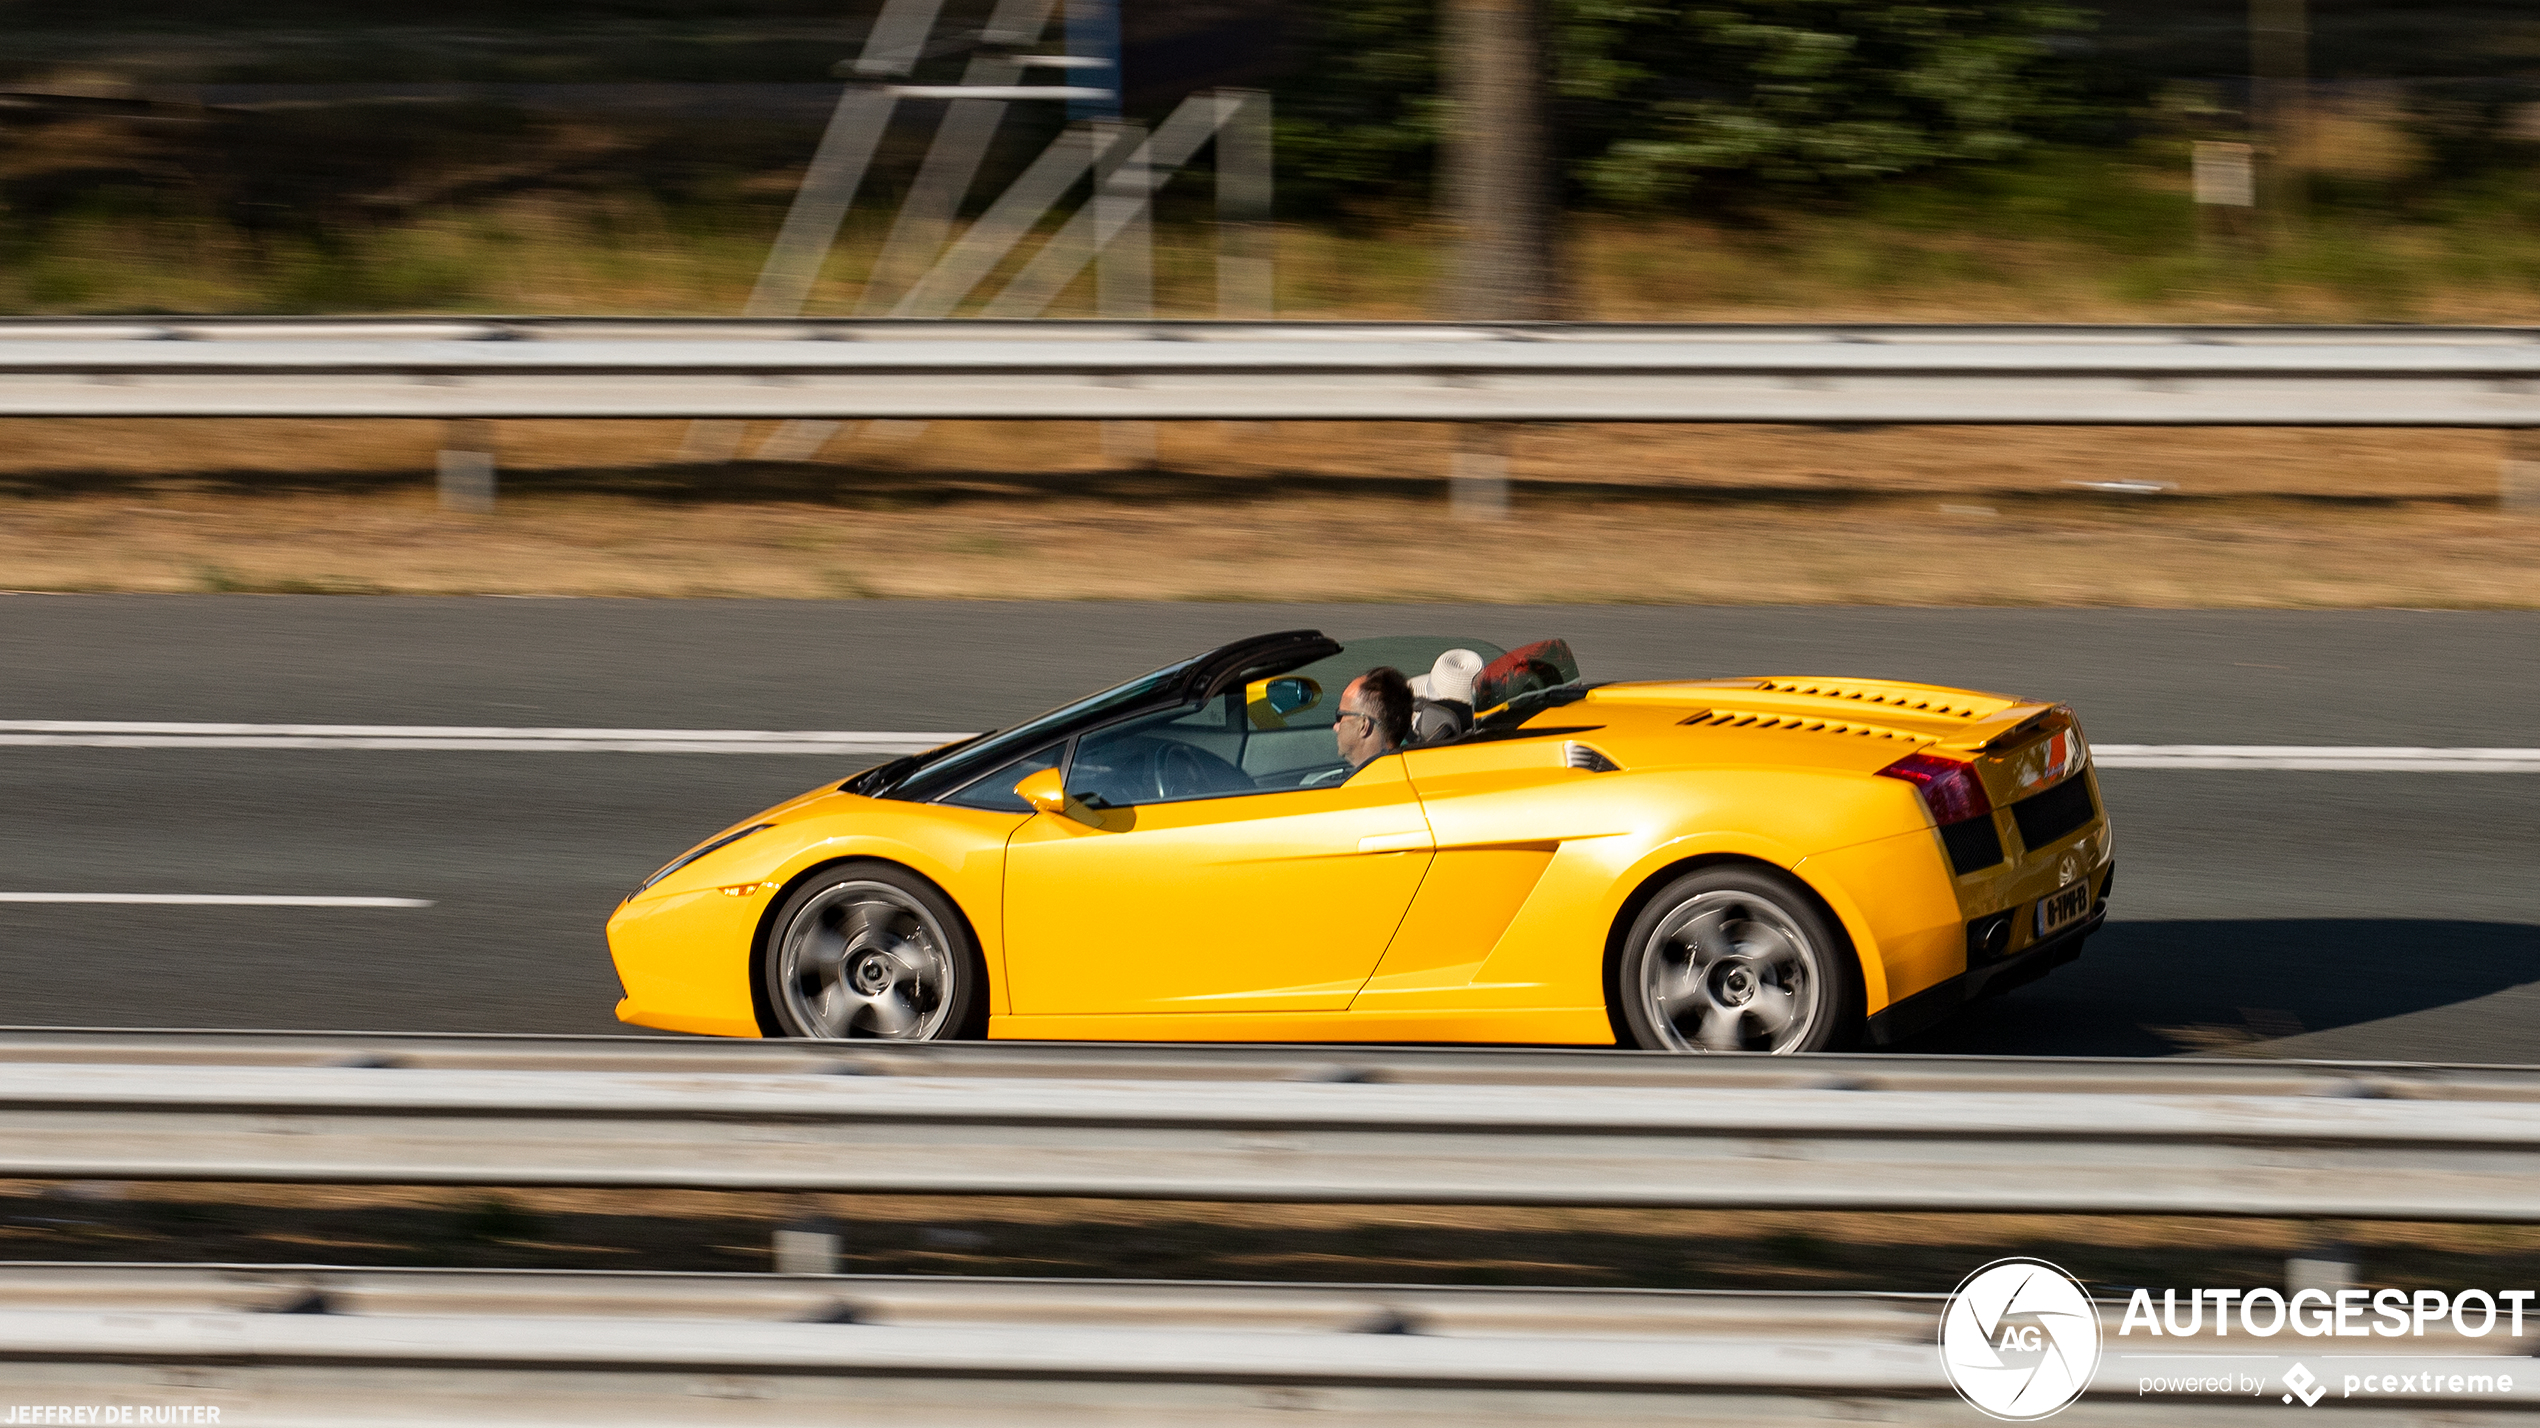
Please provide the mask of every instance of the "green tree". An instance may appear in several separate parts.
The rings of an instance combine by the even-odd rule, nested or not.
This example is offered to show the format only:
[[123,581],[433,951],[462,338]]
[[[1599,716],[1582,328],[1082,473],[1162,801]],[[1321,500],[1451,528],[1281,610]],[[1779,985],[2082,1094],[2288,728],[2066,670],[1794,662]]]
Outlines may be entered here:
[[[1561,159],[1575,196],[1614,207],[1670,207],[1704,183],[1830,187],[1870,181],[1949,163],[2003,159],[2074,112],[2056,40],[2084,25],[2079,13],[2049,0],[1908,4],[1829,0],[1553,0],[1555,123]],[[1288,182],[1309,201],[1397,198],[1426,188],[1439,135],[1436,0],[1314,0],[1306,64],[1280,94],[1282,163]]]

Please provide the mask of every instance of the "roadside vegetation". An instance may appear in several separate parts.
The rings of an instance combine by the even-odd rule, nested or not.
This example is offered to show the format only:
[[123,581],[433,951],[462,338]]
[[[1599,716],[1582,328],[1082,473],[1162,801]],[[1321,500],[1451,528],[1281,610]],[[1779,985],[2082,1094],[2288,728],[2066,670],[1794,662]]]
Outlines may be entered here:
[[[1858,320],[2227,321],[2524,323],[2540,321],[2540,191],[2500,177],[2444,188],[2417,206],[2315,203],[2303,224],[2267,242],[2246,232],[2200,233],[2183,141],[2157,139],[2119,150],[2048,148],[1982,171],[1899,181],[1845,204],[1790,196],[1723,214],[1579,211],[1567,227],[1571,310],[1581,318],[1612,320]],[[155,195],[99,191],[48,214],[0,213],[0,310],[19,314],[393,312],[721,315],[741,309],[780,217],[791,172],[773,167],[719,202],[631,190],[543,191],[487,181],[494,192],[317,232],[262,231]],[[1425,219],[1322,221],[1297,214],[1277,230],[1278,311],[1294,317],[1413,318],[1434,311],[1445,243]],[[1201,216],[1206,183],[1190,179],[1157,228],[1156,297],[1160,316],[1213,315],[1215,231]],[[886,225],[860,216],[847,227],[808,306],[813,313],[852,313]],[[2360,114],[2339,126],[2355,143],[2342,163],[2392,186],[2408,181],[2422,152],[2394,120]],[[1060,298],[1051,315],[1091,314],[1090,279]],[[572,144],[562,127],[543,142]],[[2314,191],[2332,190],[2325,165]]]
[[[506,423],[497,512],[463,518],[434,505],[430,423],[0,423],[0,588],[685,595],[1245,598],[1332,587],[1374,598],[2108,604],[2540,606],[2540,518],[2497,504],[2502,443],[2494,434],[1529,429],[1516,451],[1518,541],[1489,586],[1400,560],[1390,533],[1443,517],[1439,435],[1413,428],[1166,426],[1152,469],[1106,461],[1090,425],[853,427],[807,463],[684,464],[678,423]],[[2320,5],[2299,213],[2200,212],[2190,190],[2192,145],[2252,138],[2240,0],[2107,0],[2103,3],[1557,0],[1554,68],[1570,311],[1608,320],[2540,323],[2540,21],[2510,0]],[[142,0],[100,10],[59,0],[0,0],[0,314],[377,313],[729,314],[740,310],[837,92],[829,67],[856,49],[864,17],[824,0],[562,0],[538,8],[453,0],[424,22],[390,25],[345,0],[280,0],[253,10]],[[1438,119],[1435,0],[1130,2],[1129,42],[1248,57],[1204,82],[1271,87],[1278,99],[1277,309],[1296,318],[1421,318],[1435,312],[1449,236],[1430,218]],[[1161,197],[1154,273],[1161,316],[1213,315],[1215,234],[1207,156]],[[853,313],[927,126],[895,128],[808,304],[813,314]],[[1015,113],[973,203],[1036,154],[1060,121]],[[1177,96],[1136,90],[1131,113],[1156,120]],[[1091,314],[1090,279],[1049,314]],[[1022,560],[1059,533],[1077,559]],[[918,78],[957,78],[949,55]]]
[[[2299,215],[2199,214],[2188,184],[2192,143],[2252,138],[2241,6],[2190,0],[2114,0],[2093,8],[2009,0],[1858,4],[1835,0],[1557,1],[1551,62],[1573,312],[1588,318],[2534,321],[2540,300],[2540,19],[2477,0],[2438,9],[2366,0],[2320,10],[2312,124],[2281,159],[2305,177]],[[152,0],[96,11],[57,0],[4,0],[12,45],[0,57],[0,313],[385,312],[731,313],[740,307],[836,93],[829,66],[855,49],[863,17],[805,0],[574,0],[529,10],[458,0],[426,24],[381,25],[363,6],[310,0],[229,13]],[[1434,311],[1445,235],[1429,220],[1439,123],[1435,0],[1231,0],[1201,7],[1132,4],[1130,43],[1260,10],[1277,43],[1201,28],[1179,36],[1189,53],[1240,43],[1254,72],[1200,76],[1273,88],[1278,106],[1280,310],[1296,316],[1404,317]],[[810,309],[848,313],[929,128],[918,112],[893,129]],[[1205,316],[1214,304],[1206,154],[1159,211],[1159,310]],[[1015,110],[972,198],[975,209],[1045,143],[1059,119]],[[1179,95],[1136,92],[1131,110],[1152,123]],[[919,77],[957,78],[959,56],[945,56]],[[1053,310],[1088,311],[1089,282]]]

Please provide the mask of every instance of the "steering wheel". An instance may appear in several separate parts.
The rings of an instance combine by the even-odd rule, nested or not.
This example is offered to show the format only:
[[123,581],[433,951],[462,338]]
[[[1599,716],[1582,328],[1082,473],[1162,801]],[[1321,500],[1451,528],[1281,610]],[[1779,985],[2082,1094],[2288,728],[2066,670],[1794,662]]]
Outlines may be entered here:
[[1151,783],[1157,799],[1165,801],[1252,789],[1252,781],[1236,766],[1213,753],[1193,745],[1171,740],[1156,740],[1149,747],[1145,782]]

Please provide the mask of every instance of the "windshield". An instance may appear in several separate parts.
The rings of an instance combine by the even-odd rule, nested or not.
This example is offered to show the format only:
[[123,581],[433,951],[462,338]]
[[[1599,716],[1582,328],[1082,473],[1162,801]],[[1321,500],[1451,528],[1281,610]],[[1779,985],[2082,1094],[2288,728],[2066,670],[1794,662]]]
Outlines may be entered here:
[[976,775],[1009,760],[1048,736],[1048,731],[1149,701],[1186,671],[1194,661],[1184,660],[1078,701],[1056,708],[1017,726],[903,761],[903,767],[884,766],[883,776],[867,786],[861,776],[854,791],[871,796],[923,800],[962,786]]

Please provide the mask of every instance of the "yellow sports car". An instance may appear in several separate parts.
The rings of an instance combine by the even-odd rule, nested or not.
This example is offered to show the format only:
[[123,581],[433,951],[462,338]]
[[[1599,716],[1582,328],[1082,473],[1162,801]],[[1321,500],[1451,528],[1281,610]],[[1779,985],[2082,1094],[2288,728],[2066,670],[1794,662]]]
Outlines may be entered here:
[[1807,1051],[1897,1040],[1976,995],[2024,982],[2073,957],[2105,917],[2113,850],[2082,732],[2066,706],[1916,684],[1820,677],[1588,683],[1562,640],[1508,650],[1474,639],[1391,637],[1348,641],[1297,630],[1231,643],[999,732],[893,761],[775,807],[698,845],[645,880],[608,923],[625,1022],[730,1036],[1571,1043],[1682,1051]]

